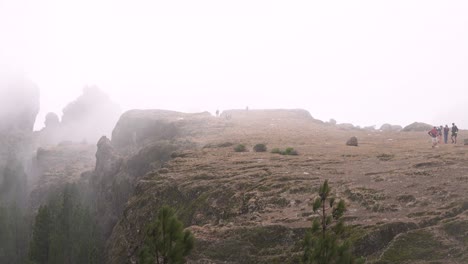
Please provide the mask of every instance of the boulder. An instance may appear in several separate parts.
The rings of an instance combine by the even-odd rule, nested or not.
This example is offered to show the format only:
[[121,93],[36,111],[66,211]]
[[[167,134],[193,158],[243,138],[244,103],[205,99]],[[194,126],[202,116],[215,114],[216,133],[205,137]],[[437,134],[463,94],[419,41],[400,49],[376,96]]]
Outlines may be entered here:
[[347,146],[358,146],[358,139],[354,136],[349,139],[348,140],[346,143]]
[[434,126],[424,123],[419,122],[415,122],[403,128],[402,131],[408,132],[411,131],[415,131],[419,132],[424,131],[428,131],[432,129],[433,127]]

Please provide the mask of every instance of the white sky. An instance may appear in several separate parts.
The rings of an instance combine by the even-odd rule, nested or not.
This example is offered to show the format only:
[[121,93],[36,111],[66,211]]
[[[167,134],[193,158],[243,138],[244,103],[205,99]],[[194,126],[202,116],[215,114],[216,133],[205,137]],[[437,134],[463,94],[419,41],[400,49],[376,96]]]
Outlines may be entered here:
[[305,108],[315,117],[324,120],[334,118],[339,122],[349,122],[363,126],[390,123],[404,125],[417,121],[439,124],[457,123],[461,127],[468,127],[468,23],[468,1],[380,1],[376,0],[364,1],[219,1],[168,1],[32,0],[0,0],[0,69],[21,70],[41,88],[41,114],[37,123],[42,126],[44,115],[51,110],[61,114],[61,109],[80,94],[84,84],[95,84],[108,93],[123,109],[140,108],[157,108],[184,111],[213,111],[234,108]]

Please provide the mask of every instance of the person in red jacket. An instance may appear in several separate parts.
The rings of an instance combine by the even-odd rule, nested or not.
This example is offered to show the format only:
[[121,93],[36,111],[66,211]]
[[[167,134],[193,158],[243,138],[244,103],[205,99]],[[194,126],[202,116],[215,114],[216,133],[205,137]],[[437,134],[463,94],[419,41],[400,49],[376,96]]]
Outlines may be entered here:
[[428,135],[430,135],[432,139],[432,148],[436,147],[438,143],[438,129],[436,127],[432,127],[434,128],[432,129],[428,132]]

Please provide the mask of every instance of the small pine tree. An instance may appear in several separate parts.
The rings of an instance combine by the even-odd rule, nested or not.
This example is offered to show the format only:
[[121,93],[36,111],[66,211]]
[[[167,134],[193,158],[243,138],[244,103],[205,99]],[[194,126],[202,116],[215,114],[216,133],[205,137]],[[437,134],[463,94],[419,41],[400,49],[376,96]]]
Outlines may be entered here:
[[140,253],[140,264],[151,264],[155,263],[160,264],[174,264],[185,263],[185,257],[189,255],[194,245],[194,238],[189,230],[183,230],[182,222],[177,219],[173,209],[167,206],[165,206],[160,209],[157,219],[147,227],[144,249]]
[[34,261],[39,264],[45,264],[49,263],[49,246],[50,242],[51,222],[51,216],[49,210],[47,206],[41,206],[35,219],[35,223],[33,229],[32,240],[31,242],[29,255],[30,259]]
[[342,199],[336,204],[334,198],[329,197],[331,189],[328,184],[328,180],[324,180],[326,181],[320,186],[319,195],[315,200],[313,204],[313,211],[319,215],[313,222],[312,228],[307,232],[304,242],[304,254],[302,260],[304,264],[344,264],[363,263],[363,260],[354,258],[351,251],[351,244],[349,240],[343,239],[344,229],[344,223],[341,218],[346,210],[345,203]]

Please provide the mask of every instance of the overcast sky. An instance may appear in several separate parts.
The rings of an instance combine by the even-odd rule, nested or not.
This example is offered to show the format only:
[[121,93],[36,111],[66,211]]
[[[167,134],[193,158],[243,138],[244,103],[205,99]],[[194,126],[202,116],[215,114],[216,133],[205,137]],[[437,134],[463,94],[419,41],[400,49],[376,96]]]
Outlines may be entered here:
[[405,125],[417,121],[439,124],[457,123],[462,127],[468,128],[468,1],[274,1],[270,0],[262,1],[171,1],[31,0],[0,0],[0,69],[22,71],[41,88],[41,114],[38,121],[40,127],[47,112],[52,111],[61,114],[61,109],[80,94],[84,85],[96,85],[107,92],[124,110],[135,108],[155,108],[185,111],[213,111],[234,108],[305,108],[315,117],[324,120],[334,118],[339,122],[348,122],[363,126],[387,123]]

